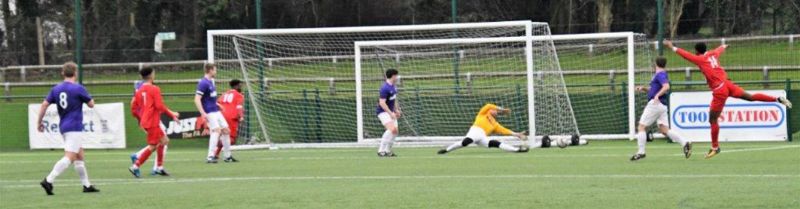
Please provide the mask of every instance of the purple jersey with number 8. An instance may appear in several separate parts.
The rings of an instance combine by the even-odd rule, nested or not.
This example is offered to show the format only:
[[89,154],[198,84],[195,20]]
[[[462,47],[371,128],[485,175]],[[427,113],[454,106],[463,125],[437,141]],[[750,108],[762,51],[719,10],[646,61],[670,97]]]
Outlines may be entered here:
[[70,82],[62,82],[52,88],[50,92],[45,99],[48,103],[56,105],[60,119],[59,129],[62,134],[69,132],[79,132],[83,131],[83,117],[82,108],[84,103],[87,103],[93,99],[83,86]]

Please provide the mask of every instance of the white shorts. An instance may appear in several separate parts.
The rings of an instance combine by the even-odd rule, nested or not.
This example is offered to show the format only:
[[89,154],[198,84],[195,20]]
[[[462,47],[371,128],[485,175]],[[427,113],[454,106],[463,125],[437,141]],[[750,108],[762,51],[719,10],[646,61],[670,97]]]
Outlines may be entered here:
[[485,147],[489,146],[488,145],[489,140],[487,135],[484,130],[476,126],[472,126],[469,130],[465,137],[467,137],[473,140],[473,143]]
[[68,133],[63,133],[62,135],[64,139],[64,150],[67,152],[79,153],[80,149],[82,148],[82,144],[83,132],[66,132]]
[[216,112],[207,113],[207,122],[209,129],[214,130],[212,129],[224,128],[228,128],[228,125],[220,111],[216,111]]
[[394,120],[389,113],[385,112],[383,112],[377,115],[382,125],[385,125],[391,122],[392,124],[393,122],[396,128],[397,126],[397,120]]
[[639,124],[647,126],[651,125],[655,122],[660,125],[669,126],[668,115],[668,111],[667,106],[659,102],[655,102],[655,100],[650,100],[644,109],[640,119]]

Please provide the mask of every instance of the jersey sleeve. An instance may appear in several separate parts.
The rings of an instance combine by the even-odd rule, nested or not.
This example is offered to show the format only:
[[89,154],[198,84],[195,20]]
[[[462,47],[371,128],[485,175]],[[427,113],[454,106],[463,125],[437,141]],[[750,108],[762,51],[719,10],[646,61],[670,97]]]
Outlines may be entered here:
[[498,123],[497,121],[494,121],[494,125],[496,126],[495,131],[496,133],[504,135],[510,135],[514,132],[512,131]]
[[387,88],[385,88],[381,87],[380,92],[380,99],[388,99],[390,97],[391,91]]
[[722,55],[725,52],[726,48],[727,47],[725,47],[721,45],[722,46],[720,46],[710,52],[718,56]]
[[92,98],[91,96],[85,88],[86,87],[80,86],[79,91],[79,96],[80,100],[84,103],[87,103],[92,100]]
[[667,73],[659,73],[656,77],[656,81],[661,84],[668,84],[669,82],[668,76]]
[[484,115],[488,114],[490,110],[497,109],[497,106],[493,104],[489,103],[485,105],[479,110],[478,116],[479,115]]
[[138,100],[136,99],[137,95],[138,94],[134,94],[133,98],[132,96],[130,107],[131,107],[131,113],[136,119],[140,119],[139,110],[141,109],[141,105],[140,105]]
[[56,94],[54,90],[51,90],[48,94],[45,99],[48,103],[53,104],[57,102],[57,100],[58,96]]
[[698,65],[705,61],[704,60],[702,56],[699,56],[691,53],[683,49],[679,48],[678,47],[675,51],[676,53],[685,59],[697,65]]
[[152,88],[152,95],[154,107],[158,111],[166,113],[169,117],[174,118],[175,116],[171,113],[163,102],[163,98],[161,94],[160,89],[160,88],[155,87],[157,88]]
[[196,96],[197,95],[203,96],[208,93],[209,87],[209,86],[205,81],[204,83],[202,79],[201,82],[200,80],[197,86],[196,92]]
[[243,109],[244,100],[244,96],[242,94],[238,93],[236,93],[234,98],[234,102],[236,109]]

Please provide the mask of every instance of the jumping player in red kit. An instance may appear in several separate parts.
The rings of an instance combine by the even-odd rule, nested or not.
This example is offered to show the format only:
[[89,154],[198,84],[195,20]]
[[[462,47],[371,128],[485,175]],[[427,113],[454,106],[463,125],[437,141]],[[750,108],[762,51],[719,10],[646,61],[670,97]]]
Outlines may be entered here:
[[685,59],[697,65],[705,77],[708,85],[712,92],[713,98],[710,104],[709,115],[709,120],[711,131],[711,136],[712,146],[710,151],[706,154],[705,158],[708,159],[720,153],[718,141],[719,129],[718,119],[722,112],[728,97],[732,97],[742,99],[748,101],[778,102],[789,108],[793,107],[791,102],[783,97],[776,97],[764,94],[758,93],[752,95],[746,92],[740,87],[729,80],[726,72],[720,64],[720,56],[724,53],[728,46],[724,44],[708,52],[707,47],[705,43],[697,43],[695,46],[696,55],[680,48],[674,46],[671,41],[665,39],[664,45],[672,50]]

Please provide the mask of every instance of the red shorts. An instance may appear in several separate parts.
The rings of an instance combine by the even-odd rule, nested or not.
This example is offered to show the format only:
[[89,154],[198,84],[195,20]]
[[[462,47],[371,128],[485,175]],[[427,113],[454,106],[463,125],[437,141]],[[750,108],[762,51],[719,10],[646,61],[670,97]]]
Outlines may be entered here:
[[145,129],[147,137],[147,144],[151,145],[155,145],[159,143],[164,136],[164,131],[159,127],[153,127],[151,128],[147,128]]
[[233,141],[234,140],[237,138],[238,134],[238,130],[239,120],[235,119],[233,119],[225,118],[226,122],[228,125],[230,132],[230,137]]
[[727,98],[730,97],[741,98],[745,92],[742,88],[730,81],[726,81],[720,85],[712,90],[713,98],[710,105],[710,111],[718,112],[722,111],[725,105]]

